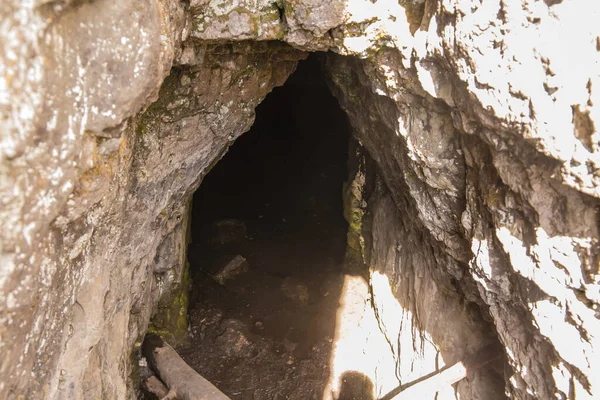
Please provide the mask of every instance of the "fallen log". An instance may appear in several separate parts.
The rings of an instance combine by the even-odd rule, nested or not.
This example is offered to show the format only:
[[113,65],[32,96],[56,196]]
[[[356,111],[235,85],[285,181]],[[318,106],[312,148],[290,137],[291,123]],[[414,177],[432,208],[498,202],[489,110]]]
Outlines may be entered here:
[[442,386],[456,383],[463,379],[473,372],[487,365],[503,356],[502,348],[498,343],[486,346],[475,354],[462,362],[458,362],[450,366],[445,367],[421,377],[417,379],[397,387],[378,400],[391,400],[403,398],[421,398],[426,395],[434,393],[442,388]]
[[142,345],[142,353],[151,368],[169,388],[169,393],[165,397],[169,399],[176,398],[180,400],[231,400],[211,383],[200,375],[185,362],[170,345],[167,344],[159,335],[153,334],[147,334]]
[[170,394],[168,389],[156,376],[152,375],[147,378],[142,380],[142,388],[146,391],[154,395],[159,399],[163,400],[168,398]]

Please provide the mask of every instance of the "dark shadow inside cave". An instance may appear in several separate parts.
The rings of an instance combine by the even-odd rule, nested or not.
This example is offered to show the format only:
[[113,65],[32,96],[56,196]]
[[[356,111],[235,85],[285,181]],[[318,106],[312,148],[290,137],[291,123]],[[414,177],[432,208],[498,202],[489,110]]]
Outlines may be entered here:
[[283,87],[274,89],[258,107],[254,126],[233,144],[229,151],[208,174],[194,196],[192,216],[192,239],[188,254],[193,283],[189,306],[192,342],[181,354],[188,363],[233,399],[304,399],[321,398],[327,378],[341,282],[347,225],[343,217],[342,187],[347,175],[347,157],[350,127],[346,117],[327,87],[322,68],[321,55],[313,54],[301,63]]

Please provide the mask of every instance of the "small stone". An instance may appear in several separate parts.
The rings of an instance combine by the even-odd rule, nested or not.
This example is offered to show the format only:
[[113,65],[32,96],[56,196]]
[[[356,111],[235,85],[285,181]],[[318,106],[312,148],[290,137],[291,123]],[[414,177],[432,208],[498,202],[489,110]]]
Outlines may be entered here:
[[224,321],[222,325],[224,328],[224,332],[217,338],[215,343],[221,348],[227,356],[233,356],[242,357],[249,356],[251,352],[251,343],[243,332],[246,328],[244,324],[238,320],[230,319]]
[[229,261],[223,266],[219,269],[217,273],[212,276],[214,280],[221,285],[224,285],[226,281],[234,278],[238,275],[248,270],[248,265],[247,261],[244,257],[240,255],[236,255]]
[[190,84],[191,82],[191,78],[187,75],[183,75],[180,79],[180,83],[182,86],[186,86]]

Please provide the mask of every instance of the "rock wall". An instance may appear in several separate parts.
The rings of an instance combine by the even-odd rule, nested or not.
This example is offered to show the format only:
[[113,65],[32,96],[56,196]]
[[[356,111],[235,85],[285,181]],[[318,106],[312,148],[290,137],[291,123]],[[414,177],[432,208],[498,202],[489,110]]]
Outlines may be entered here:
[[284,83],[302,53],[278,44],[256,43],[223,44],[181,43],[190,17],[184,15],[184,3],[151,1],[114,4],[102,1],[40,5],[28,10],[10,2],[1,6],[3,19],[12,24],[3,31],[2,86],[2,226],[11,228],[2,231],[2,268],[0,296],[1,338],[0,397],[51,398],[124,398],[134,392],[126,386],[136,364],[130,359],[136,341],[145,333],[152,313],[162,309],[153,329],[187,331],[185,295],[180,289],[185,276],[186,231],[190,197],[206,172],[253,122],[255,107],[273,87]]
[[[330,56],[327,64],[333,90],[350,117],[356,136],[375,164],[353,188],[352,215],[353,248],[374,274],[388,276],[397,299],[419,318],[419,328],[441,343],[444,362],[460,359],[481,344],[499,339],[507,355],[506,390],[513,398],[592,398],[598,395],[598,304],[600,300],[598,245],[600,178],[599,91],[600,30],[597,26],[600,2],[467,0],[385,1],[356,0],[232,1],[212,0],[76,1],[7,1],[0,3],[0,125],[1,129],[0,232],[0,397],[51,398],[123,398],[131,395],[132,351],[156,311],[156,329],[184,329],[180,319],[185,303],[185,242],[189,197],[231,142],[251,126],[254,108],[274,86],[282,84],[306,51],[329,50],[348,57]],[[490,398],[489,391],[505,384],[491,368],[459,386],[463,398]],[[450,306],[461,326],[448,335],[435,314]]]
[[[373,271],[388,270],[387,276],[405,273],[410,282],[398,282],[397,294],[400,300],[410,291],[420,292],[415,303],[443,298],[436,290],[421,290],[421,268],[436,277],[437,286],[448,289],[447,278],[464,299],[477,304],[491,320],[508,356],[507,393],[513,398],[593,398],[598,389],[594,386],[598,379],[594,350],[599,344],[593,332],[598,331],[598,207],[597,184],[599,135],[594,126],[594,83],[599,77],[593,66],[598,62],[598,34],[591,25],[574,24],[569,18],[584,4],[555,5],[538,2],[530,4],[529,15],[504,3],[484,2],[480,5],[445,2],[430,10],[426,5],[421,25],[414,31],[411,53],[397,45],[379,49],[363,61],[331,56],[329,65],[334,91],[349,114],[358,139],[378,165],[380,175],[402,217],[397,226],[416,231],[417,240],[402,240],[401,231],[392,235],[398,239],[377,247],[391,227],[385,218],[376,219],[383,200],[377,195],[369,202],[362,193],[362,208],[375,216],[364,216],[359,243],[372,244],[364,259]],[[462,340],[474,344],[467,329],[460,330],[449,353],[469,353]],[[434,336],[444,331],[443,326],[427,328],[427,321],[420,327]],[[585,112],[586,139],[581,140],[580,110]],[[551,46],[537,35],[563,36]],[[576,53],[567,47],[566,37],[581,44]],[[582,76],[574,77],[567,66],[578,67]],[[401,255],[389,256],[397,245]],[[449,275],[439,276],[439,268],[444,268]],[[364,231],[365,219],[373,225]],[[420,314],[432,311],[424,306]],[[436,265],[426,267],[433,258]]]

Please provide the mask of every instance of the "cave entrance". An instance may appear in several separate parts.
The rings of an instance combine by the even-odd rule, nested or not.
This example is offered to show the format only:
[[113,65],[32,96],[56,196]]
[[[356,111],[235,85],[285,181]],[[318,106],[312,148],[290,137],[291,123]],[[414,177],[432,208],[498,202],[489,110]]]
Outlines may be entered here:
[[251,130],[238,139],[206,177],[194,196],[192,216],[192,238],[189,251],[190,267],[194,283],[190,299],[190,321],[193,338],[191,346],[181,351],[183,359],[233,399],[308,399],[321,397],[327,378],[342,276],[347,224],[343,218],[342,185],[347,176],[347,152],[351,129],[345,115],[327,87],[322,68],[322,55],[316,54],[299,63],[297,70],[282,87],[274,89],[256,109],[256,120]]

